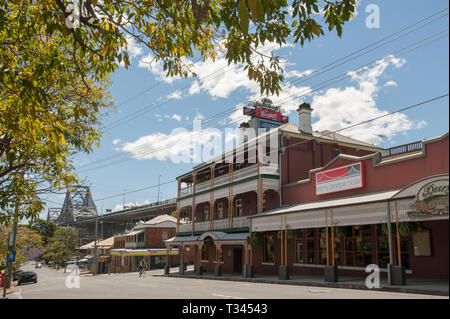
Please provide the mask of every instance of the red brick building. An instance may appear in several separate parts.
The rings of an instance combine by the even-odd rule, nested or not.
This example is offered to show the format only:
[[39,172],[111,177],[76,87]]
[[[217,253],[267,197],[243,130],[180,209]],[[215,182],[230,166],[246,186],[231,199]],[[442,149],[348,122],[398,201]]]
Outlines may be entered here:
[[112,272],[129,272],[138,270],[139,262],[143,257],[150,269],[163,268],[167,263],[173,266],[179,264],[178,255],[178,250],[174,249],[169,254],[166,249],[164,241],[174,236],[176,231],[176,218],[166,215],[161,215],[145,222],[140,222],[135,226],[133,231],[120,236],[115,236],[114,241],[114,245],[111,251],[112,261]]
[[[252,265],[257,274],[278,274],[281,266],[289,268],[292,274],[324,274],[325,265],[338,265],[339,274],[361,276],[368,264],[377,264],[385,275],[387,264],[405,266],[407,275],[420,278],[448,278],[448,135],[386,150],[330,131],[312,132],[309,105],[303,104],[299,109],[299,127],[288,123],[244,143],[218,157],[197,166],[190,172],[178,177],[178,206],[179,216],[176,236],[165,242],[168,247],[180,247],[185,256],[187,248],[193,249],[196,268],[199,273],[203,271],[250,274]],[[439,216],[430,216],[422,211],[413,213],[414,206],[424,202],[417,199],[419,189],[438,181],[442,190],[447,189],[439,203]],[[394,230],[396,221],[400,222],[398,239]],[[272,154],[277,161],[263,161]],[[333,224],[333,237],[329,232]],[[396,220],[396,203],[399,216]],[[243,154],[244,161],[237,160]],[[388,213],[391,223],[387,223]],[[259,160],[253,161],[255,155]],[[342,177],[343,172],[349,176]]]

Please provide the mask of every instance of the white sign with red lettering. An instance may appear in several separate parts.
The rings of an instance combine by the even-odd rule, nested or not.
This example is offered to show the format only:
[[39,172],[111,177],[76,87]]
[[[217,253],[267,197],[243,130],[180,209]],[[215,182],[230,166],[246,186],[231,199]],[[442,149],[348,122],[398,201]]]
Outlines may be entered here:
[[337,192],[360,188],[364,187],[363,161],[358,163],[349,165],[317,173],[316,174],[316,195],[322,195]]

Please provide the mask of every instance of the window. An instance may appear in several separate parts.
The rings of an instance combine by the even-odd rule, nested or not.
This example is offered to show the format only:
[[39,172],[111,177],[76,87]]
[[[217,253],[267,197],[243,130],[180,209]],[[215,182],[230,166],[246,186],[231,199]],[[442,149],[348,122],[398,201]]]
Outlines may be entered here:
[[[320,231],[319,244],[320,250],[319,263],[322,264],[326,264],[327,255],[326,253],[327,249],[326,244],[326,228],[321,228]],[[341,263],[340,254],[341,241],[339,236],[335,233],[334,238],[334,250],[335,258],[334,256],[335,265]],[[331,228],[329,228],[328,239],[330,244],[328,248],[329,250],[329,254],[330,258],[329,260],[329,264],[332,265],[332,258],[331,235]]]
[[264,236],[264,251],[263,262],[274,262],[274,241],[273,236]]
[[310,264],[314,264],[316,263],[315,252],[315,229],[307,229],[306,234],[306,263]]
[[358,226],[352,226],[352,230],[349,237],[345,237],[345,257],[346,265],[349,266],[363,267],[368,265],[372,263],[372,243],[371,236],[370,225]]
[[263,193],[262,204],[262,211],[264,212],[266,209],[266,193]]
[[168,232],[166,231],[162,231],[162,240],[167,240],[168,236]]
[[209,216],[209,205],[205,205],[207,206],[204,206],[204,212],[203,210],[204,216],[204,221],[208,221],[210,219]]
[[217,206],[217,219],[223,219],[223,202],[219,202]]
[[296,239],[296,263],[306,263],[306,256],[305,237],[305,230],[299,230],[299,234]]
[[[377,249],[377,254],[378,264],[380,268],[386,268],[388,263],[390,262],[388,236],[380,225],[377,225],[377,232],[378,236],[377,241],[378,242]],[[402,265],[409,269],[410,265],[409,256],[409,236],[406,234],[400,236],[400,240],[401,254]],[[393,225],[392,230],[392,242],[394,253],[394,260],[397,260],[397,241],[395,233],[395,225]]]
[[243,211],[242,204],[242,199],[237,199],[235,202],[235,216],[239,217],[242,216]]

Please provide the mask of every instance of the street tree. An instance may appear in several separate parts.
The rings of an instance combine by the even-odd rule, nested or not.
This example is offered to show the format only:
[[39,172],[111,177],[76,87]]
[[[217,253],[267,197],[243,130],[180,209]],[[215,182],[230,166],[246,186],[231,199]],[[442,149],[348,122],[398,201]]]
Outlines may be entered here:
[[28,224],[28,227],[33,230],[37,231],[42,237],[42,242],[44,246],[46,246],[50,237],[52,237],[54,233],[57,228],[57,226],[54,222],[45,220],[38,218],[34,219],[31,219]]
[[44,249],[43,258],[48,261],[51,261],[55,264],[62,265],[66,261],[70,260],[72,256],[76,255],[78,248],[78,235],[75,229],[70,228],[58,227],[55,231],[52,237],[49,238],[48,244],[46,248]]
[[340,37],[343,25],[352,18],[356,8],[355,0],[328,1],[324,0],[190,0],[79,0],[0,0],[0,224],[10,224],[13,219],[6,211],[19,195],[27,209],[21,210],[20,219],[36,216],[43,208],[42,194],[78,183],[79,179],[73,172],[72,155],[79,152],[89,152],[98,145],[101,134],[100,118],[112,109],[112,100],[108,92],[110,75],[122,64],[127,68],[130,64],[128,42],[134,41],[148,49],[153,58],[150,64],[160,62],[169,77],[194,75],[191,59],[197,57],[204,61],[215,58],[223,51],[228,63],[242,64],[250,79],[258,83],[263,94],[279,94],[283,77],[279,57],[264,55],[260,48],[267,43],[286,44],[292,36],[293,43],[301,45],[324,34],[324,29],[335,30]]
[[[16,240],[15,248],[16,254],[15,260],[13,264],[13,269],[17,269],[21,267],[24,262],[33,260],[41,255],[42,251],[42,236],[38,232],[31,229],[24,225],[19,225],[17,229]],[[0,269],[5,269],[6,267],[6,248],[8,242],[9,234],[11,227],[0,226]]]

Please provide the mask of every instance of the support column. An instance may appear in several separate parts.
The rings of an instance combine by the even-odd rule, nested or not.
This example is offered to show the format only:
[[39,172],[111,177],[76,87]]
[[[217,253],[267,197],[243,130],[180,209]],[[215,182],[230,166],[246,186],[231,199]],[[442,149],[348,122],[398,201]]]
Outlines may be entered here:
[[195,231],[195,226],[196,208],[195,196],[196,194],[196,183],[197,185],[196,178],[196,172],[193,172],[193,193],[192,202],[191,215],[192,231],[192,235]]
[[[395,219],[396,227],[397,249],[397,265],[393,265],[389,264],[388,266],[389,282],[390,285],[406,285],[406,267],[402,266],[401,255],[401,247],[399,231],[399,217],[398,204],[399,203],[395,202],[395,213],[396,221]],[[389,222],[390,225],[390,219]]]
[[217,276],[221,276],[222,274],[222,268],[220,262],[220,250],[222,249],[220,244],[216,243],[215,242],[216,250],[216,264],[214,270],[214,275]]
[[230,163],[229,165],[228,180],[230,186],[229,187],[228,206],[228,219],[229,227],[227,228],[231,229],[232,227],[233,207],[233,185],[232,187],[233,180],[233,173],[234,175],[233,168],[233,163]]
[[284,218],[284,230],[283,227],[283,216],[280,216],[281,220],[280,230],[281,236],[280,235],[281,239],[280,238],[281,244],[280,250],[281,258],[281,263],[279,267],[279,279],[282,280],[289,280],[290,278],[290,270],[287,265],[287,220],[285,215]]
[[328,282],[337,282],[338,280],[338,274],[337,265],[335,265],[334,246],[334,216],[333,211],[330,211],[331,215],[330,217],[331,229],[331,265],[329,265],[328,256],[329,251],[328,244],[329,246],[328,235],[328,212],[326,212],[326,218],[327,244],[327,264],[325,268],[325,274],[324,272],[325,281]]
[[202,245],[203,244],[198,244],[197,247],[197,260],[196,265],[197,263],[196,270],[196,275],[200,275],[199,276],[203,274],[203,269],[201,261]]
[[178,188],[177,195],[178,193],[177,208],[177,223],[176,232],[178,233],[180,230],[180,217],[181,211],[180,202],[179,200],[181,196],[181,182],[179,178],[178,180]]
[[170,252],[170,248],[169,247],[171,246],[166,246],[166,257],[164,270],[164,274],[169,274],[170,272],[169,256]]
[[185,271],[184,256],[184,247],[185,246],[181,245],[179,247],[179,259],[180,257],[179,273],[180,275],[184,275]]
[[214,188],[215,168],[215,164],[212,164],[210,167],[210,228],[209,228],[211,231],[214,230]]

